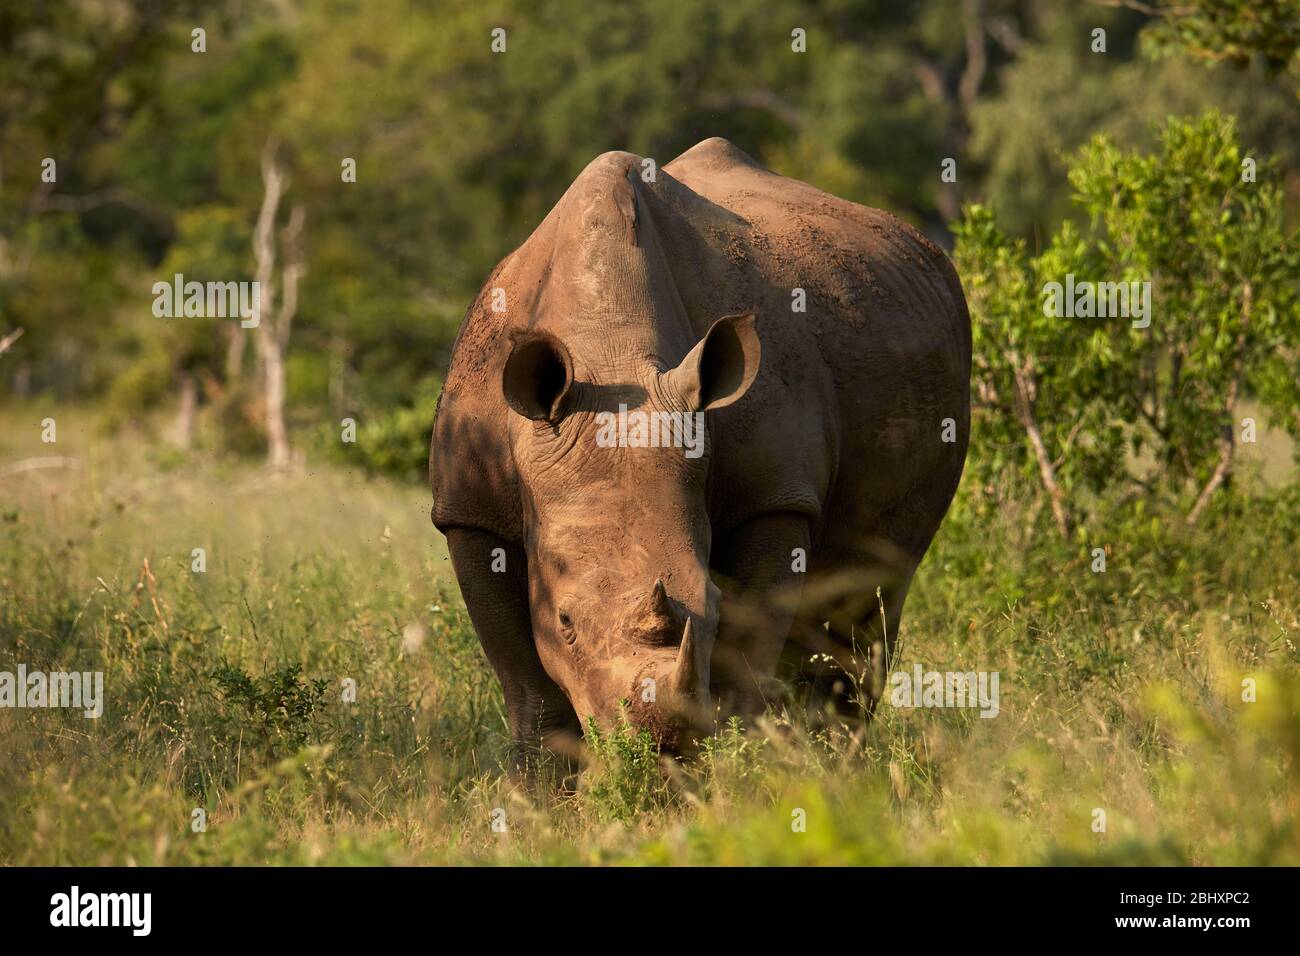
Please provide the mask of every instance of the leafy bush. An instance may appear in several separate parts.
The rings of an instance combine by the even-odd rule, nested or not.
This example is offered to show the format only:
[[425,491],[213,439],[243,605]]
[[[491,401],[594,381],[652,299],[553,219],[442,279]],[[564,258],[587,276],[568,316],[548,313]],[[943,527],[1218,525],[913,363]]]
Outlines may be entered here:
[[581,780],[586,808],[597,820],[630,823],[641,814],[665,806],[668,797],[658,749],[649,731],[631,727],[625,716],[621,724],[615,727],[603,729],[590,720],[585,734],[589,763]]
[[[1027,483],[1041,488],[1062,534],[1085,517],[1096,495],[1141,495],[1176,501],[1195,494],[1187,519],[1192,522],[1230,477],[1241,402],[1249,392],[1263,404],[1273,424],[1300,438],[1300,387],[1295,376],[1300,315],[1294,279],[1300,272],[1300,247],[1283,226],[1283,193],[1262,163],[1253,180],[1230,119],[1210,115],[1166,123],[1156,154],[1125,153],[1101,137],[1077,154],[1069,177],[1092,224],[1086,233],[1067,221],[1042,253],[1030,256],[1023,241],[1008,241],[989,208],[971,205],[958,227],[955,257],[969,300],[973,323],[975,404],[968,480],[997,500]],[[1048,312],[1072,275],[1079,284],[1150,282],[1150,312],[1146,317],[1062,317]]]
[[240,667],[226,661],[211,672],[210,676],[219,689],[223,720],[241,732],[246,730],[273,746],[284,744],[296,750],[306,744],[310,732],[313,714],[323,704],[327,681],[319,678],[305,681],[301,678],[302,664],[292,664],[259,678],[252,677]]
[[427,479],[429,449],[441,378],[431,376],[424,381],[414,403],[374,418],[362,418],[357,422],[355,442],[342,442],[340,426],[334,423],[322,427],[318,434],[319,445],[332,460],[361,466],[366,472],[422,483]]

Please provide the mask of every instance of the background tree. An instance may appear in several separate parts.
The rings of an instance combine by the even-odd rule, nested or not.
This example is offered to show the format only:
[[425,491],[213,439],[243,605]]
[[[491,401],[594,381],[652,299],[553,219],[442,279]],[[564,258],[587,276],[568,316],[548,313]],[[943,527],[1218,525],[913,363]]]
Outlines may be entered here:
[[[1043,253],[1034,257],[999,230],[988,207],[972,206],[957,231],[956,261],[970,298],[975,338],[976,409],[971,471],[993,492],[1005,467],[1040,482],[1060,531],[1066,536],[1093,496],[1103,492],[1177,498],[1191,493],[1186,521],[1193,524],[1229,477],[1239,429],[1239,400],[1248,393],[1257,397],[1273,423],[1300,439],[1300,350],[1300,313],[1294,279],[1300,272],[1300,250],[1284,226],[1282,193],[1274,168],[1243,155],[1232,120],[1211,113],[1197,119],[1172,120],[1161,129],[1157,152],[1124,151],[1102,136],[1076,154],[1069,177],[1092,225],[1085,235],[1067,221]],[[1071,274],[1080,282],[1151,282],[1150,327],[1123,317],[1067,317],[1045,314],[1045,288],[1051,281],[1064,285]]]
[[[313,269],[300,286],[290,350],[283,355],[283,424],[311,453],[326,451],[377,469],[419,474],[434,402],[464,306],[496,260],[524,239],[586,164],[605,149],[628,149],[664,162],[708,135],[725,135],[770,167],[846,197],[895,212],[950,247],[949,225],[963,203],[978,199],[996,209],[998,226],[1037,256],[1069,219],[1083,232],[1089,210],[1072,202],[1066,159],[1101,132],[1121,150],[1153,149],[1154,120],[1214,107],[1235,118],[1253,154],[1274,156],[1287,211],[1300,209],[1300,122],[1292,73],[1269,66],[1291,48],[1284,4],[1161,4],[1159,11],[1048,0],[925,0],[919,3],[783,0],[742,0],[720,7],[684,0],[635,0],[597,7],[574,0],[535,5],[451,0],[432,10],[413,0],[292,0],[211,4],[58,0],[0,9],[0,333],[25,329],[5,356],[0,388],[102,402],[112,423],[148,427],[156,408],[179,406],[178,431],[212,447],[262,454],[269,445],[264,352],[248,346],[258,335],[224,319],[161,321],[150,315],[148,290],[160,276],[250,282],[257,272],[252,237],[265,198],[260,150],[272,135],[304,220],[301,256]],[[340,417],[355,417],[367,440],[342,448],[336,438]],[[47,155],[59,161],[58,183],[40,183],[40,163]],[[1091,30],[1107,30],[1106,53],[1091,52]],[[492,52],[491,30],[507,30],[506,51]],[[206,53],[191,49],[195,26],[206,29]],[[795,28],[806,31],[806,53],[791,48]],[[955,160],[955,182],[940,177],[944,159]],[[355,183],[340,175],[347,159],[356,161]]]

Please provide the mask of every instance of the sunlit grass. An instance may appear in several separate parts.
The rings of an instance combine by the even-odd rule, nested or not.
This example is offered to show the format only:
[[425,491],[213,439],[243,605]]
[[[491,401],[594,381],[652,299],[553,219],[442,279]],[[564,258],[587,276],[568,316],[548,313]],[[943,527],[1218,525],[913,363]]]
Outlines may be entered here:
[[[1001,713],[988,720],[969,710],[880,708],[875,722],[854,737],[772,715],[754,732],[728,727],[688,764],[663,764],[646,741],[622,727],[602,730],[576,794],[517,791],[500,770],[508,742],[499,690],[468,624],[424,491],[330,468],[270,479],[245,463],[177,452],[145,439],[100,434],[92,416],[58,410],[58,443],[41,444],[39,407],[0,413],[0,467],[56,454],[80,462],[0,474],[0,668],[104,670],[107,706],[99,721],[56,710],[0,710],[0,864],[706,863],[731,864],[1300,863],[1300,651],[1300,573],[1293,554],[1300,518],[1295,495],[1224,509],[1194,534],[1139,510],[1089,532],[1110,548],[1106,575],[1090,572],[1087,545],[1034,538],[1015,508],[978,521],[960,509],[942,532],[912,588],[896,667],[1000,671]],[[192,571],[193,548],[205,549],[206,572]],[[193,830],[196,809],[206,815],[206,831]]]

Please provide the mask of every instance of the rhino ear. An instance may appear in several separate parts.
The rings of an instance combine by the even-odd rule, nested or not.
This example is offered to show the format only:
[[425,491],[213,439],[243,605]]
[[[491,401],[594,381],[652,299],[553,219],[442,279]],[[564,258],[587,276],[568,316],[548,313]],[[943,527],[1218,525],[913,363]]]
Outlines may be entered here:
[[502,382],[504,396],[509,406],[520,415],[533,420],[554,422],[559,419],[563,402],[570,390],[573,379],[573,365],[568,349],[558,339],[543,333],[533,333],[517,340],[504,367]]
[[756,327],[756,314],[752,311],[744,314],[728,316],[716,320],[703,338],[687,355],[677,367],[666,374],[673,389],[684,399],[691,410],[708,410],[722,408],[733,403],[746,393],[758,372],[761,350]]

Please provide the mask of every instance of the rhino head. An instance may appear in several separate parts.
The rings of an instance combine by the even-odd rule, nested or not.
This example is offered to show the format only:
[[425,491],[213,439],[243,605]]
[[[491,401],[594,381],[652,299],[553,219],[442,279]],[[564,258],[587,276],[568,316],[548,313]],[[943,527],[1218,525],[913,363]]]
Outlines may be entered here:
[[635,725],[649,730],[664,749],[681,749],[692,727],[711,724],[710,663],[718,628],[720,592],[708,572],[712,534],[707,500],[710,452],[705,413],[727,406],[743,396],[757,374],[760,352],[753,314],[720,317],[674,366],[662,360],[642,330],[621,342],[618,326],[597,338],[564,334],[563,329],[531,330],[516,338],[504,367],[501,385],[509,408],[512,449],[519,475],[534,639],[542,665],[567,696],[580,720],[613,726],[624,712]]

